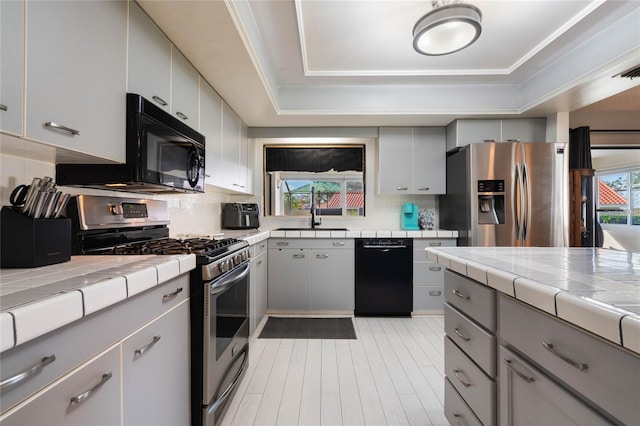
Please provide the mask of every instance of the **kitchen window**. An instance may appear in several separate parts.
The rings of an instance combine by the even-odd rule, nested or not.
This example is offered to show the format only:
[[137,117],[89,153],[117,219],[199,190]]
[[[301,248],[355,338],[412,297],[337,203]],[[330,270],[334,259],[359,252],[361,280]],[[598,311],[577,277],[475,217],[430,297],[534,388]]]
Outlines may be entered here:
[[[265,146],[265,209],[270,215],[285,216],[309,216],[313,205],[318,215],[344,216],[365,216],[365,200],[364,145],[340,145],[338,146]],[[312,188],[314,197],[312,201]]]
[[626,170],[610,171],[597,175],[597,212],[598,222],[602,224],[635,226],[640,224],[640,168],[635,168]]

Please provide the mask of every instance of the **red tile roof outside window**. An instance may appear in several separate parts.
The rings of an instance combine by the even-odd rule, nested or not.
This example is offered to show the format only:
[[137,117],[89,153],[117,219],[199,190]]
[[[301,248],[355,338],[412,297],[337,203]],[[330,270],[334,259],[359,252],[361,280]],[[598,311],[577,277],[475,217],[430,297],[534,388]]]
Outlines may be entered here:
[[[364,194],[361,192],[348,191],[346,194],[346,200],[347,208],[356,208],[364,206]],[[341,193],[334,193],[327,203],[327,208],[341,208]]]
[[599,205],[628,205],[628,200],[606,184],[603,180],[598,179],[599,184]]

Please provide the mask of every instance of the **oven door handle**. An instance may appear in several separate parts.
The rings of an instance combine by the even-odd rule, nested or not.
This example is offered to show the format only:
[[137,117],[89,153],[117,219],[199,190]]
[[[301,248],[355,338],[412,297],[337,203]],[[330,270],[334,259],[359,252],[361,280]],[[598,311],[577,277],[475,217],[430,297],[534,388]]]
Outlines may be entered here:
[[210,294],[213,295],[220,293],[228,289],[234,282],[244,278],[249,272],[250,268],[250,264],[247,262],[244,267],[236,271],[232,271],[232,273],[220,282],[212,285],[210,290]]
[[241,365],[233,380],[216,401],[210,405],[210,406],[207,410],[207,414],[210,415],[218,409],[226,400],[237,385],[246,367],[248,357],[247,355],[248,353],[246,349],[243,353],[243,360]]

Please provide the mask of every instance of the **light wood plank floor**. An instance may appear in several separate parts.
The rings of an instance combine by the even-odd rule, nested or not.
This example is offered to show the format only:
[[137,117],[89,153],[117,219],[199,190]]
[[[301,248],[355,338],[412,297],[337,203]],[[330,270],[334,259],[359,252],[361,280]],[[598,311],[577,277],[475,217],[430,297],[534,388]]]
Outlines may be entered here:
[[375,318],[355,317],[354,323],[358,340],[255,339],[251,342],[250,363],[249,368],[223,420],[223,425],[374,425],[449,425],[443,413],[444,327],[443,317],[390,318]]

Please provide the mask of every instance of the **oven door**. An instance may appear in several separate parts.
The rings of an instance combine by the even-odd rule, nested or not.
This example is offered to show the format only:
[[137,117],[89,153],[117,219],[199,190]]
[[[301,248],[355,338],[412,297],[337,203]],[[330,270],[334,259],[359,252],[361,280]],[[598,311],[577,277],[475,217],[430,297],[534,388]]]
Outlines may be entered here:
[[203,388],[203,401],[205,405],[205,425],[214,424],[211,420],[219,421],[228,400],[245,371],[248,363],[248,305],[249,277],[250,263],[246,261],[236,268],[210,282],[205,284],[206,297],[205,298],[203,372],[204,377]]

